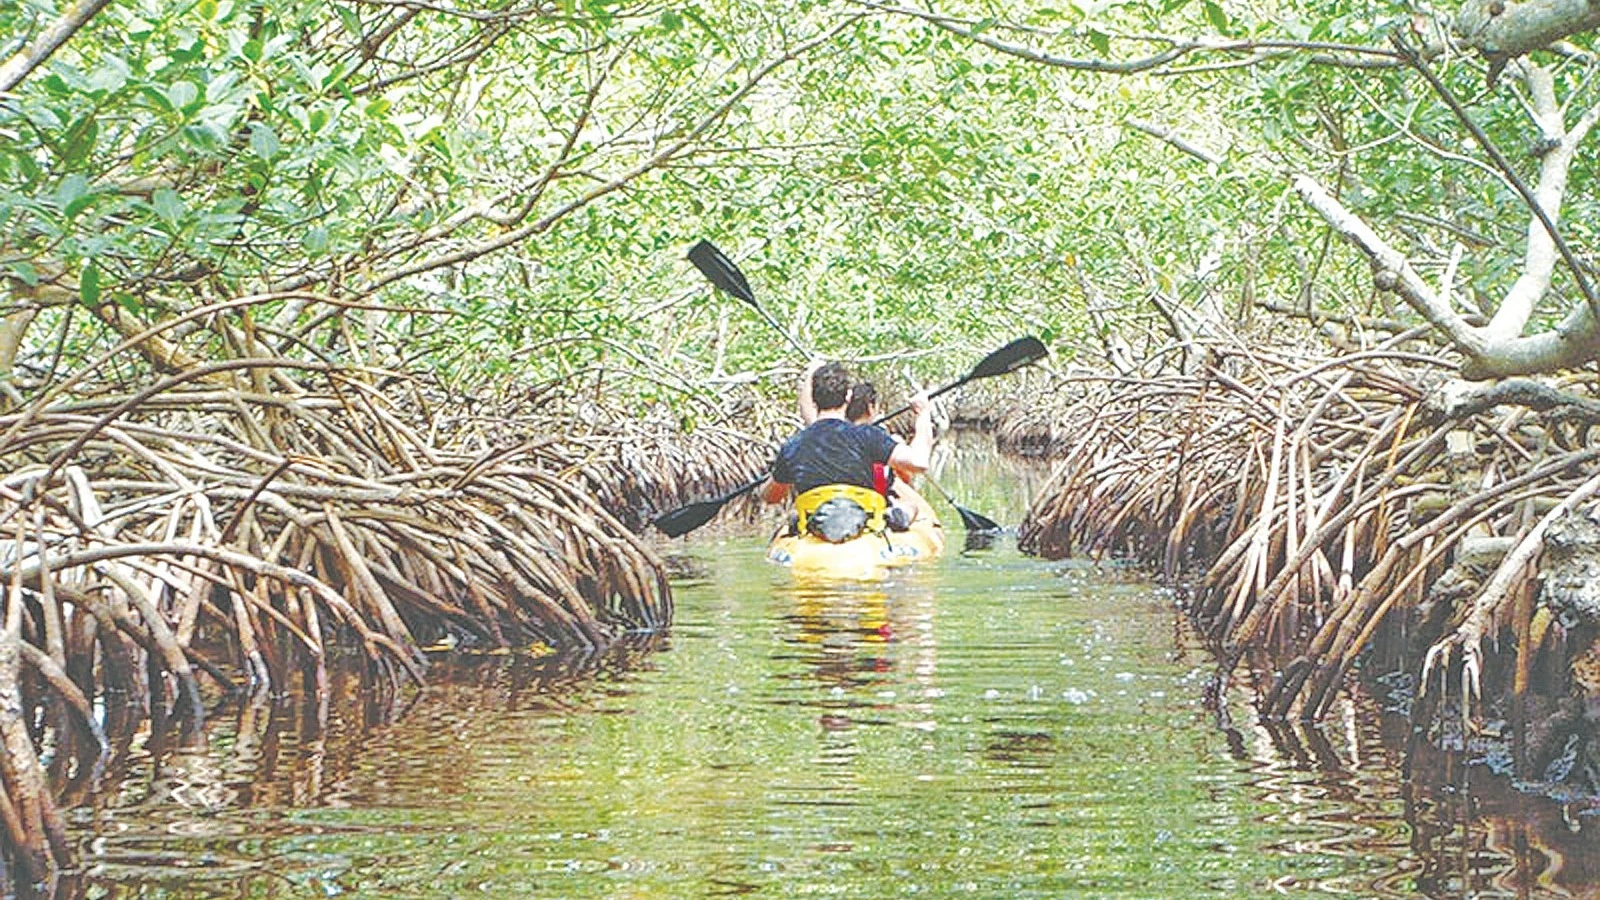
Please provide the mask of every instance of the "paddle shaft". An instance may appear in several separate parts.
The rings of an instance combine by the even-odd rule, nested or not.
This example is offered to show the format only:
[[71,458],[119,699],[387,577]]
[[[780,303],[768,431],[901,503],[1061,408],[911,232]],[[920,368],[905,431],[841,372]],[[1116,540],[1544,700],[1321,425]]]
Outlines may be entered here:
[[797,339],[786,330],[762,307],[752,298],[748,303],[754,309],[802,355],[809,358],[814,355],[811,351],[801,345]]
[[[930,402],[934,399],[962,386],[974,379],[974,374],[970,374],[957,381],[928,394],[927,398]],[[912,404],[908,403],[889,413],[880,416],[873,420],[872,425],[882,425],[900,415],[912,409]]]
[[962,521],[963,526],[969,531],[983,532],[1000,530],[1001,526],[990,518],[974,511],[957,503],[947,490],[942,487],[930,474],[924,473],[923,480],[934,488],[946,502],[956,510]]

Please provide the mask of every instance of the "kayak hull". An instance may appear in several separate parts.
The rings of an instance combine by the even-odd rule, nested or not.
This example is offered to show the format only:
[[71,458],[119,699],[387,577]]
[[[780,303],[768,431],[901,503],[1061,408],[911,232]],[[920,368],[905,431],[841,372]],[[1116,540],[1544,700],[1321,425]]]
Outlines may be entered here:
[[848,580],[869,580],[881,578],[891,569],[934,558],[942,553],[944,545],[943,526],[929,508],[923,508],[908,530],[903,532],[887,531],[881,534],[865,534],[836,545],[810,535],[775,537],[769,545],[767,556],[770,561],[789,567],[797,577]]

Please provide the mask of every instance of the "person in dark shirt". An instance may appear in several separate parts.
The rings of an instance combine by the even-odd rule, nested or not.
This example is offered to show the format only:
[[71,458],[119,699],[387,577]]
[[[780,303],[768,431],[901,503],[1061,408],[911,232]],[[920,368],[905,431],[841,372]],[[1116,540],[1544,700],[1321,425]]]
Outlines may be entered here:
[[[928,506],[927,502],[911,484],[913,472],[899,471],[886,465],[883,472],[887,498],[890,504],[889,517],[889,528],[904,531]],[[860,381],[852,387],[845,413],[847,419],[853,423],[862,424],[870,423],[879,413],[877,389],[874,383],[869,381]],[[901,438],[897,436],[893,439],[899,442]]]
[[[933,435],[928,397],[920,392],[911,402],[915,418],[911,442],[901,443],[880,426],[852,423],[845,414],[854,380],[847,368],[837,362],[816,367],[801,392],[801,412],[810,423],[785,443],[772,470],[771,479],[762,492],[767,503],[783,502],[792,489],[797,495],[826,484],[847,484],[876,490],[878,485],[872,468],[879,463],[911,475],[927,470],[932,449]],[[815,414],[808,417],[808,406],[814,407]]]

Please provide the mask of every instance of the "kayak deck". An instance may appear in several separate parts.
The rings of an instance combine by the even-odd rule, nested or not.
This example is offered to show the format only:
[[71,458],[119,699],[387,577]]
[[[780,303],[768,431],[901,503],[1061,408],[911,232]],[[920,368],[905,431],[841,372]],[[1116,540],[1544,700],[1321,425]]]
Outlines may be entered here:
[[917,508],[917,514],[908,530],[864,534],[845,542],[834,544],[810,535],[779,535],[770,542],[767,557],[770,561],[787,566],[799,577],[819,577],[846,580],[869,580],[883,577],[889,569],[936,557],[943,552],[944,538],[942,524],[924,500]]

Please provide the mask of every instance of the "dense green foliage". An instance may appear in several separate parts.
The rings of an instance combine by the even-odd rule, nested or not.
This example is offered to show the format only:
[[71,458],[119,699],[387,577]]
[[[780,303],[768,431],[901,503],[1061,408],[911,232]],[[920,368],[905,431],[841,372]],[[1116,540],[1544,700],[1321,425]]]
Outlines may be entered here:
[[[1207,1],[973,10],[951,30],[917,16],[857,3],[775,4],[736,0],[681,6],[491,0],[450,11],[365,3],[143,2],[107,6],[0,104],[0,262],[14,309],[46,309],[25,326],[22,385],[87,359],[109,339],[202,305],[258,295],[262,303],[177,332],[178,346],[144,347],[146,365],[266,351],[433,370],[464,386],[503,375],[589,386],[616,396],[675,400],[798,360],[747,307],[711,293],[682,257],[689,243],[709,237],[742,262],[764,304],[810,346],[847,357],[932,349],[923,377],[959,371],[976,353],[1022,331],[1058,337],[1068,355],[1117,334],[1152,351],[1167,341],[1151,297],[1215,317],[1246,318],[1255,302],[1376,308],[1367,270],[1287,188],[1290,173],[1311,172],[1435,272],[1462,241],[1461,278],[1485,306],[1515,277],[1527,208],[1499,175],[1464,148],[1459,122],[1413,73],[1389,59],[1327,49],[1336,45],[1390,52],[1384,35],[1414,23],[1337,3],[1261,8]],[[1497,143],[1525,147],[1530,132],[1513,87],[1483,91],[1483,65],[1464,55],[1435,61]],[[1212,44],[1132,75],[1041,64],[983,46],[984,39],[1104,66],[1203,38]],[[0,9],[7,50],[29,48],[59,8],[37,0]],[[1579,58],[1556,71],[1561,95],[1583,103],[1590,64]],[[1589,207],[1568,208],[1574,241],[1587,237]],[[1386,65],[1376,70],[1319,64],[1332,57]],[[1570,196],[1584,198],[1592,175],[1579,166]],[[1566,289],[1558,279],[1547,314],[1559,312]]]

